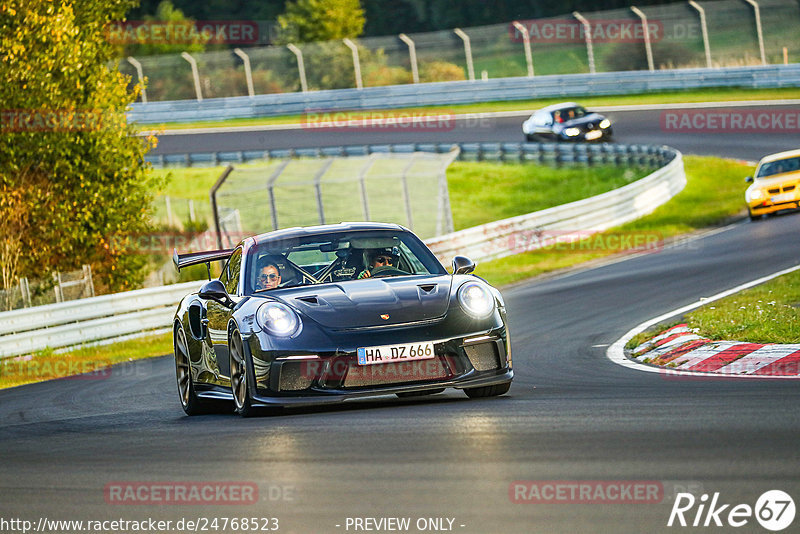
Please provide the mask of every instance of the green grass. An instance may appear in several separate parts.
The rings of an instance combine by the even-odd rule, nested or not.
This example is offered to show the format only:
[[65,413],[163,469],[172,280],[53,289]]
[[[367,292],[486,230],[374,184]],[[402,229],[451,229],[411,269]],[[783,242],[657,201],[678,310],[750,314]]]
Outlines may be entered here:
[[[682,192],[647,216],[602,234],[607,236],[617,234],[641,236],[647,240],[654,235],[664,239],[727,222],[733,218],[744,215],[744,177],[753,171],[752,167],[739,162],[714,157],[686,156],[684,160],[688,183]],[[556,270],[575,266],[585,262],[609,256],[620,251],[616,246],[604,246],[601,238],[598,246],[591,246],[583,251],[579,245],[568,251],[547,249],[533,251],[479,264],[476,273],[495,285],[505,285]]]
[[733,295],[702,307],[687,315],[684,319],[689,327],[697,330],[700,335],[715,340],[728,340],[757,343],[800,343],[800,272],[795,271],[758,286]]
[[[599,106],[650,104],[707,102],[755,100],[800,99],[800,88],[756,89],[728,88],[716,88],[692,91],[653,92],[639,95],[617,95],[576,97],[572,98],[588,108]],[[455,113],[459,114],[468,113],[511,111],[537,109],[547,105],[565,101],[571,98],[554,98],[488,102],[487,103],[454,105],[445,107],[441,106],[415,107],[403,108],[403,111],[418,111]],[[187,123],[170,123],[159,125],[140,124],[140,130],[153,130],[166,129],[175,130],[191,128],[294,124],[303,123],[304,115],[288,115],[288,116],[235,119],[223,121],[198,121]],[[362,116],[370,111],[358,111],[353,114]],[[375,110],[380,113],[388,113],[392,110]]]
[[93,379],[101,379],[108,376],[108,372],[101,371],[112,365],[123,362],[159,356],[172,353],[172,333],[166,333],[161,335],[144,337],[110,344],[76,348],[64,353],[57,353],[52,350],[41,351],[29,356],[0,360],[0,389],[12,387],[28,383],[37,382],[70,376],[75,374],[92,373]]

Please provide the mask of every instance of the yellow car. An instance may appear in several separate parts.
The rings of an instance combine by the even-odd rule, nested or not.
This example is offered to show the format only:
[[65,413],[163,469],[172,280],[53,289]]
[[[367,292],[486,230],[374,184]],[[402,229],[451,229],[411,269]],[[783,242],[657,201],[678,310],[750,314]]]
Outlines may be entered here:
[[793,150],[765,156],[758,164],[754,177],[747,177],[745,181],[751,184],[744,193],[751,220],[756,221],[763,215],[789,209],[795,209],[800,207],[800,166],[800,150]]

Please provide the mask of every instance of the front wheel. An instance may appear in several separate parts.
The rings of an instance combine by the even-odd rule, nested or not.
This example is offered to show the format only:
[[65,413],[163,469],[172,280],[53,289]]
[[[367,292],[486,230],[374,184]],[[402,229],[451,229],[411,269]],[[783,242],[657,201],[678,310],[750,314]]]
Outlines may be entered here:
[[510,388],[511,383],[510,381],[505,383],[488,386],[469,388],[463,390],[466,395],[471,398],[480,398],[498,396],[502,395],[508,392]]
[[762,215],[754,215],[751,210],[750,212],[748,209],[748,213],[750,221],[755,222],[760,221],[762,217]]
[[248,386],[248,377],[246,360],[244,355],[243,344],[241,337],[237,329],[231,333],[229,344],[230,368],[230,378],[232,393],[234,400],[235,410],[240,416],[247,417],[253,415],[254,411]]

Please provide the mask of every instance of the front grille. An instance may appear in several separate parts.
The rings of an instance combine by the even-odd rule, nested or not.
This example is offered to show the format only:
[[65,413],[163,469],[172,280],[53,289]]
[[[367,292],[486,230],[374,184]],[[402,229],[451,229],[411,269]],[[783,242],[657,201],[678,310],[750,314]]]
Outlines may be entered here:
[[350,362],[344,382],[344,387],[353,387],[376,386],[409,382],[416,382],[446,379],[453,376],[445,360],[438,356],[431,359],[368,365],[359,365],[355,362]]
[[768,190],[768,192],[771,194],[775,194],[780,193],[780,188],[773,188]]
[[791,186],[787,186],[783,187],[783,191],[785,192],[789,192],[794,190],[796,186],[794,185],[789,185]]
[[308,362],[284,362],[280,367],[279,391],[295,391],[307,389],[311,386],[313,375],[308,368]]
[[500,362],[496,343],[492,341],[490,342],[482,343],[464,346],[464,349],[473,367],[478,371],[486,371],[500,368]]

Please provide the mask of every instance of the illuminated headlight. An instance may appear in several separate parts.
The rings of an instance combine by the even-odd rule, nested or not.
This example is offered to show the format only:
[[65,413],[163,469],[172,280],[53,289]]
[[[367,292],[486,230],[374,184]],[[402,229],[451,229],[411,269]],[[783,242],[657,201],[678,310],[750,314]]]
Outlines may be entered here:
[[258,310],[256,316],[259,325],[269,333],[276,336],[285,337],[291,336],[299,329],[300,323],[300,319],[296,313],[286,305],[278,302],[269,302],[262,305]]
[[609,119],[604,119],[599,123],[599,127],[602,129],[606,129],[610,127],[611,125],[611,123]]
[[467,313],[477,318],[481,318],[486,317],[494,311],[495,305],[494,297],[486,286],[477,282],[467,282],[459,288],[458,295],[458,299],[461,305]]
[[581,132],[580,129],[575,127],[571,127],[564,130],[565,135],[572,137],[580,135]]
[[748,192],[748,193],[750,200],[758,200],[762,198],[763,194],[762,190],[758,189],[754,189]]
[[525,123],[524,121],[522,127],[523,133],[527,134],[530,133],[530,130],[528,122],[526,121]]

